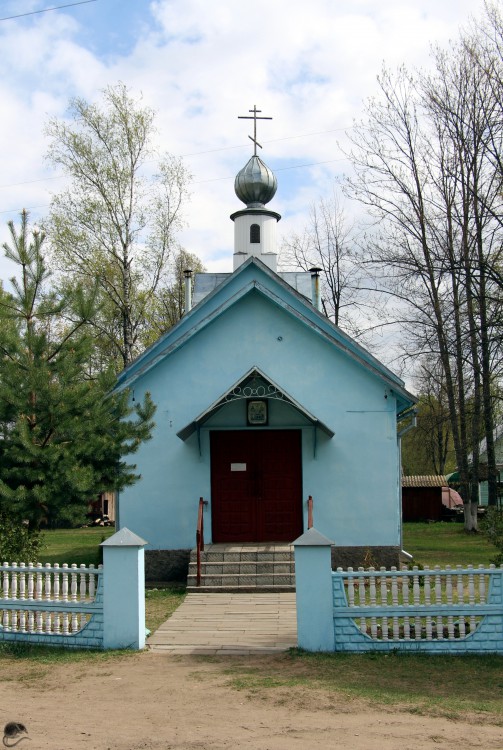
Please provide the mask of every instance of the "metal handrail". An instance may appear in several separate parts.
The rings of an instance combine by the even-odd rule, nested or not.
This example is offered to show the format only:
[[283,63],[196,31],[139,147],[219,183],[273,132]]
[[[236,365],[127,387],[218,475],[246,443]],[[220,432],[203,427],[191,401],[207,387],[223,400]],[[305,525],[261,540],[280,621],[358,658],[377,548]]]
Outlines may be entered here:
[[308,498],[307,502],[308,514],[308,529],[310,529],[314,526],[313,519],[313,499],[311,495]]
[[196,581],[196,585],[200,587],[201,579],[201,552],[204,551],[204,514],[203,516],[204,507],[208,503],[200,496],[199,502],[196,535],[196,556],[197,562]]

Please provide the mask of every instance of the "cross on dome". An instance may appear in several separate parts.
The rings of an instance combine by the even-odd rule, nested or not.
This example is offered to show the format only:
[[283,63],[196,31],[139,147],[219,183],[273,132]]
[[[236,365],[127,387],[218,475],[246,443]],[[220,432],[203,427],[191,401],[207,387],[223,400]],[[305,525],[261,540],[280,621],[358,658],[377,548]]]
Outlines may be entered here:
[[256,108],[254,104],[254,108],[248,111],[253,115],[243,116],[238,116],[238,119],[254,119],[254,133],[253,137],[249,135],[250,140],[254,143],[254,155],[257,156],[257,145],[262,149],[262,145],[257,141],[257,120],[272,120],[272,117],[262,116],[257,116],[261,111]]

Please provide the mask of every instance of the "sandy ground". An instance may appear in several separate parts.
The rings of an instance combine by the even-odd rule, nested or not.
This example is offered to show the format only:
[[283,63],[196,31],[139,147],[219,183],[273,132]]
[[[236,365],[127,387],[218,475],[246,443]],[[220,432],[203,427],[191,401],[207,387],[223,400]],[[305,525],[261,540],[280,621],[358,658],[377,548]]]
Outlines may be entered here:
[[284,750],[330,748],[345,748],[353,750],[418,750],[436,748],[459,750],[503,748],[503,729],[492,725],[474,724],[371,708],[362,702],[318,691],[280,688],[257,694],[231,687],[225,670],[233,665],[276,661],[280,670],[281,657],[231,657],[211,659],[193,656],[178,656],[147,652],[129,657],[112,659],[105,662],[41,665],[18,661],[9,674],[0,674],[0,726],[14,720],[25,723],[31,739],[17,745],[24,750],[50,749],[55,750],[95,750],[206,749],[241,748],[261,750]]

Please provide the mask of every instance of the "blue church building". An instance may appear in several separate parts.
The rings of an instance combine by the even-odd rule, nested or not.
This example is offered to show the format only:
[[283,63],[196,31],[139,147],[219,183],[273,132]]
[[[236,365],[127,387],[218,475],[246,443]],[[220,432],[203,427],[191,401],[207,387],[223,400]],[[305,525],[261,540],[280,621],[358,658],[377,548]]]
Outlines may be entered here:
[[149,542],[146,548],[147,577],[158,580],[182,575],[195,540],[199,498],[205,498],[204,522],[206,542],[265,545],[293,541],[307,529],[307,498],[312,495],[315,529],[333,541],[333,565],[362,565],[366,557],[384,565],[397,564],[401,545],[401,487],[400,440],[397,425],[416,402],[400,379],[332,322],[320,311],[318,273],[282,273],[277,270],[276,230],[280,215],[267,207],[276,192],[276,177],[255,153],[236,177],[235,192],[245,206],[231,215],[234,226],[233,273],[187,275],[186,311],[182,319],[120,374],[117,388],[128,388],[137,400],[148,391],[157,407],[153,439],[142,445],[134,460],[142,479],[121,493],[117,510],[118,528],[127,527]]

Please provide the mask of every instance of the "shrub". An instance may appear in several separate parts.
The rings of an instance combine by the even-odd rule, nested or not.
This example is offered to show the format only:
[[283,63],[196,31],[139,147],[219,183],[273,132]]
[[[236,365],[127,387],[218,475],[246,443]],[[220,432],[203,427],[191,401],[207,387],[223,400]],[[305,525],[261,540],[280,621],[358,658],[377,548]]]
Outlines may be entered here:
[[36,562],[42,547],[42,538],[40,532],[30,529],[24,524],[3,514],[0,514],[0,562]]
[[503,564],[503,509],[496,507],[489,507],[484,517],[479,524],[479,529],[489,542],[493,544],[499,552],[491,562],[497,565]]

